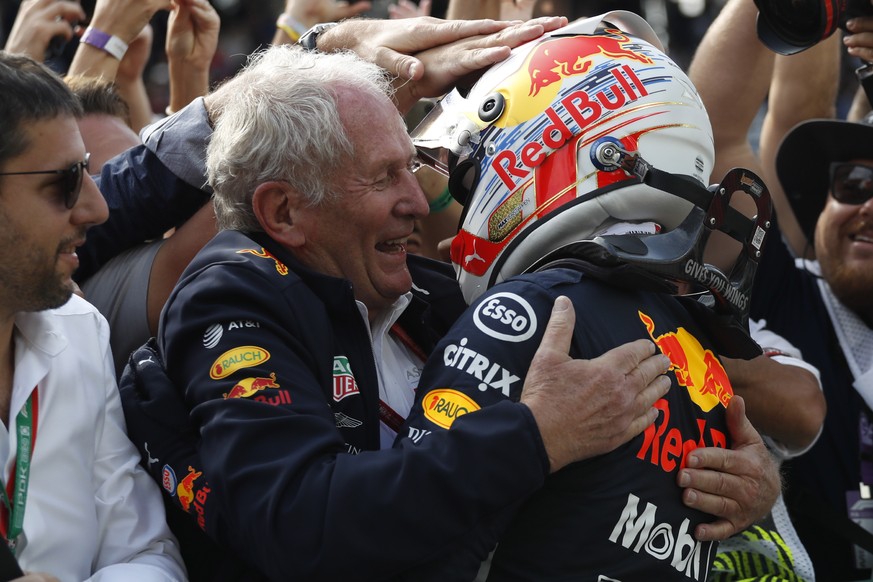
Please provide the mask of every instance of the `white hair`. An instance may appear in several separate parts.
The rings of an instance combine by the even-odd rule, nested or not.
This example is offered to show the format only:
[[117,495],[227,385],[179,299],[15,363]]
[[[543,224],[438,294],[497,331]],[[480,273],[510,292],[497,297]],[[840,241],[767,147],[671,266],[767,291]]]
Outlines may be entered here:
[[348,52],[326,54],[308,51],[293,45],[273,46],[252,55],[246,67],[234,78],[216,91],[219,114],[207,152],[207,177],[214,191],[214,205],[219,228],[252,231],[262,230],[252,210],[252,195],[259,184],[274,180],[287,182],[307,197],[310,204],[317,205],[328,195],[345,162],[353,158],[355,153],[340,119],[336,97],[338,88],[352,88],[377,97],[392,96],[391,80],[384,70]]

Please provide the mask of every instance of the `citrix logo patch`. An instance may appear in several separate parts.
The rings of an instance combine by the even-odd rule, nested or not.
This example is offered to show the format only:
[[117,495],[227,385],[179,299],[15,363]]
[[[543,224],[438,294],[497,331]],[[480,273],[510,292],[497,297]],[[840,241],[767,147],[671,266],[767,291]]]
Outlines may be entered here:
[[493,363],[485,356],[467,347],[468,339],[463,337],[458,344],[450,344],[443,350],[443,362],[447,367],[459,369],[474,377],[480,381],[479,390],[484,392],[489,388],[499,390],[505,397],[511,397],[511,386],[519,381],[520,377],[514,375],[497,363]]

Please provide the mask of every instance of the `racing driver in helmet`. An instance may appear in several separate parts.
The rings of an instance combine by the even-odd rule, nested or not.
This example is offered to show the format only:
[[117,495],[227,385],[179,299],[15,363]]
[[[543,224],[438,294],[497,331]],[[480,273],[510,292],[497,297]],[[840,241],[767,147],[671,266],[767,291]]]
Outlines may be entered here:
[[571,24],[514,50],[507,60],[492,67],[465,95],[455,90],[443,98],[412,134],[421,158],[448,175],[451,194],[465,206],[461,227],[451,246],[451,259],[469,308],[434,351],[422,375],[416,400],[397,445],[416,446],[438,431],[449,430],[456,418],[507,399],[516,399],[557,297],[568,297],[577,316],[570,355],[591,359],[624,342],[648,337],[670,358],[672,389],[656,405],[661,415],[644,433],[610,453],[570,465],[546,478],[545,485],[517,508],[461,541],[457,553],[438,556],[416,579],[470,580],[496,543],[487,580],[578,581],[707,580],[718,543],[694,539],[695,527],[714,518],[684,505],[676,477],[690,451],[701,446],[730,447],[726,416],[735,393],[718,355],[748,359],[761,353],[747,333],[749,292],[769,225],[770,205],[768,191],[757,176],[743,169],[732,170],[717,186],[707,187],[715,155],[709,118],[691,81],[664,53],[652,29],[635,14],[617,11]]

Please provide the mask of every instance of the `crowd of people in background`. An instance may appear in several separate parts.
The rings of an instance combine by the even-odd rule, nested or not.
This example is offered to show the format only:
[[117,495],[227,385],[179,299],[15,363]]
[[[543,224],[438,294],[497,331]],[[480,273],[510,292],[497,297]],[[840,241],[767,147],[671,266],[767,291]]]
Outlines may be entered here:
[[[0,235],[8,249],[0,263],[0,536],[0,577],[31,582],[50,580],[502,580],[617,579],[853,581],[873,575],[873,300],[873,107],[851,68],[873,58],[873,14],[852,17],[839,32],[793,55],[778,55],[759,40],[755,1],[383,0],[343,2],[332,0],[27,0],[0,8]],[[588,43],[584,66],[557,52],[569,42]],[[523,58],[531,86],[510,80]]]
[[[705,0],[686,2],[671,0],[656,0],[652,1],[630,0],[619,2],[596,0],[584,4],[567,0],[541,0],[535,7],[535,15],[560,14],[572,19],[584,16],[603,13],[613,9],[626,9],[642,15],[649,21],[675,61],[685,67],[708,26],[724,4],[724,0]],[[245,63],[246,56],[256,48],[269,42],[275,30],[275,18],[283,9],[283,0],[266,0],[262,2],[245,2],[241,0],[222,0],[212,3],[222,23],[222,32],[211,68],[211,78],[215,81],[229,77]],[[151,21],[151,44],[144,71],[145,82],[153,112],[163,112],[169,103],[169,77],[164,43],[168,33],[167,23],[168,14],[159,12]],[[449,0],[428,0],[422,3],[409,0],[369,0],[357,3],[367,7],[360,13],[362,17],[379,18],[398,18],[428,15],[440,18],[446,18]],[[0,46],[8,38],[20,4],[20,0],[11,0],[0,6]],[[62,46],[58,45],[47,61],[55,70],[64,71],[72,58],[78,43],[74,40]],[[86,13],[92,13],[96,0],[86,0],[81,3]]]

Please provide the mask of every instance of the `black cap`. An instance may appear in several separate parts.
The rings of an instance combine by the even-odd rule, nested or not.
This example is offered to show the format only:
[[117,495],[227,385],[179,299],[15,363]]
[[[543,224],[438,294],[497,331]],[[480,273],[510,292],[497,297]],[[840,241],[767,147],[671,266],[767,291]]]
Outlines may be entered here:
[[825,205],[830,188],[829,175],[831,163],[856,159],[873,159],[873,114],[869,114],[861,123],[829,119],[815,119],[800,123],[788,132],[779,147],[776,156],[776,170],[779,181],[801,228],[809,241],[813,240],[816,223]]

